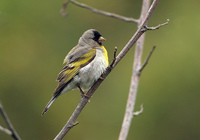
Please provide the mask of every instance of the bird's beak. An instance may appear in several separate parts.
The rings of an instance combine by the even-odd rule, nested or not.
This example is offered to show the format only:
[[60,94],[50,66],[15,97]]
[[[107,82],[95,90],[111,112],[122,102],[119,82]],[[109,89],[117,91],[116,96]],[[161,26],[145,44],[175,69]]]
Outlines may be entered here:
[[101,42],[103,42],[107,40],[101,36],[102,37],[99,37],[98,41]]

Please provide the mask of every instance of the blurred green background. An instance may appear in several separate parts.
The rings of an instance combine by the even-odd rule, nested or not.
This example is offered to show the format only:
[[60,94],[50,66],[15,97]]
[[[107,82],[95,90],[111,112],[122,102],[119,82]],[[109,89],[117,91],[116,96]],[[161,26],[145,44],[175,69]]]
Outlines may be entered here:
[[[58,74],[63,67],[62,63],[65,56],[72,47],[76,45],[79,38],[85,30],[92,28],[97,29],[107,40],[104,44],[108,50],[110,61],[111,62],[113,55],[114,47],[118,46],[118,54],[137,29],[135,24],[126,22],[96,14],[71,4],[66,8],[69,15],[66,19],[59,12],[65,0],[34,1],[20,0],[16,1],[0,0],[0,99],[11,121],[22,139],[27,140],[45,140],[54,138],[64,125],[76,107],[80,100],[80,94],[78,90],[72,91],[58,98],[44,117],[40,114],[51,97],[53,92],[57,85],[56,79]],[[186,140],[190,139],[195,140],[200,139],[200,105],[199,101],[200,97],[200,54],[200,41],[199,37],[200,25],[200,0],[185,0],[179,1],[169,0],[163,1],[161,0],[152,17],[148,25],[153,26],[163,23],[169,18],[171,23],[157,30],[147,32],[145,41],[143,61],[146,57],[154,44],[157,47],[147,66],[142,73],[139,86],[135,111],[140,109],[140,105],[144,103],[144,110],[143,114],[134,118],[131,127],[128,138],[129,140],[133,139],[146,140],[152,139],[161,140]],[[134,54],[134,47],[129,52],[110,74],[98,89],[77,120],[81,123],[74,128],[63,138],[74,140],[117,140],[124,115],[132,71],[132,66]],[[137,0],[112,0],[108,1],[104,0],[82,0],[82,2],[103,10],[120,14],[128,17],[139,18],[141,7],[141,1]],[[13,138],[0,131],[0,140],[10,140]],[[0,125],[6,127],[4,120],[0,116]]]

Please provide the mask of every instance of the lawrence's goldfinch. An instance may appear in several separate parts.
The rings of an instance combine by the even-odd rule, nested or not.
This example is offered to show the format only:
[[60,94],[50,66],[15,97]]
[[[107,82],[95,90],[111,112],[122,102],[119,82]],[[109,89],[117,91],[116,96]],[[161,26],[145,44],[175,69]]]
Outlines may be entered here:
[[98,79],[108,66],[108,58],[107,51],[103,45],[102,47],[102,42],[106,40],[106,39],[102,37],[100,33],[96,30],[95,29],[91,29],[86,31],[85,31],[81,37],[80,38],[77,45],[68,53],[63,62],[67,64],[66,65],[61,71],[58,76],[57,81],[59,82],[58,85],[53,94],[53,96],[46,106],[43,112],[42,111],[42,115],[47,111],[58,96],[67,92],[73,89],[79,89],[83,96],[88,96],[82,91],[89,90],[91,87]]

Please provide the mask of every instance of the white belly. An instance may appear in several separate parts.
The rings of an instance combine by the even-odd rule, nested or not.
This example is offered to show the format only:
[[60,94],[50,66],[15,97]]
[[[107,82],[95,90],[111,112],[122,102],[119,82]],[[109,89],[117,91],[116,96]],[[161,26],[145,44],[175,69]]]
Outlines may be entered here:
[[108,65],[108,63],[106,61],[104,56],[100,50],[97,50],[95,59],[90,63],[84,67],[80,69],[80,70],[79,74],[77,78],[79,79],[79,84],[82,90],[88,90],[94,83],[95,82],[96,82],[101,75],[106,69]]

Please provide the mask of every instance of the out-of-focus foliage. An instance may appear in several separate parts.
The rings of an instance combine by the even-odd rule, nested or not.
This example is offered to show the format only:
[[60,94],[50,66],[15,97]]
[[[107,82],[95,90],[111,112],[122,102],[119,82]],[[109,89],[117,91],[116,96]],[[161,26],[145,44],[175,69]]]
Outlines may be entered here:
[[[59,12],[64,1],[46,1],[36,0],[32,1],[22,0],[13,1],[7,0],[0,0],[0,99],[9,117],[22,139],[29,140],[45,140],[54,138],[64,125],[76,107],[80,100],[80,92],[75,90],[59,97],[46,114],[41,117],[41,113],[57,85],[55,81],[57,75],[63,66],[62,62],[65,56],[72,47],[75,46],[79,38],[84,31],[91,28],[97,29],[107,40],[104,44],[108,50],[110,61],[112,60],[114,47],[118,46],[118,52],[123,48],[126,43],[136,31],[136,24],[132,23],[128,23],[100,15],[95,14],[85,9],[70,4],[66,11],[70,14],[67,18],[62,17]],[[136,107],[137,111],[142,103],[144,105],[144,110],[143,114],[134,118],[132,124],[128,138],[129,140],[134,139],[144,140],[157,139],[167,140],[172,139],[177,140],[200,139],[200,111],[199,107],[200,91],[200,54],[200,41],[199,37],[200,27],[200,17],[199,0],[182,1],[166,0],[160,2],[153,15],[148,26],[155,26],[166,21],[166,19],[170,18],[170,23],[156,31],[148,31],[146,36],[143,61],[146,57],[154,44],[157,47],[141,76],[138,93]],[[106,79],[94,95],[79,117],[80,124],[75,127],[66,135],[64,139],[79,140],[114,140],[118,138],[119,133],[124,114],[128,94],[134,54],[134,47],[123,59]],[[91,1],[87,0],[80,1],[100,9],[120,14],[129,17],[139,18],[140,13],[141,1],[131,0],[116,1],[96,0]],[[12,139],[2,132],[0,132],[0,139]],[[0,118],[0,125],[6,126],[2,118]]]

